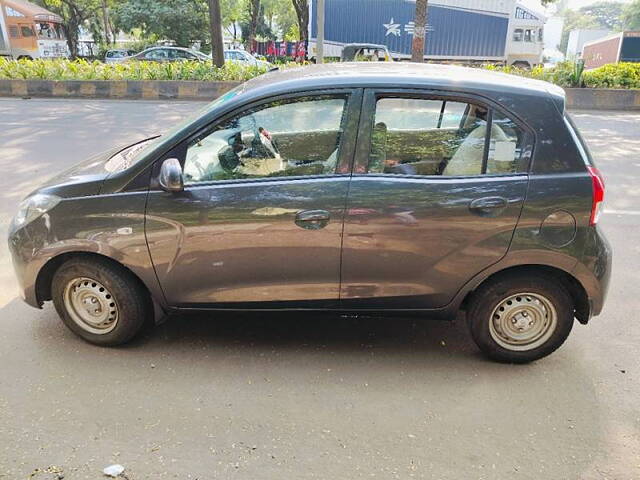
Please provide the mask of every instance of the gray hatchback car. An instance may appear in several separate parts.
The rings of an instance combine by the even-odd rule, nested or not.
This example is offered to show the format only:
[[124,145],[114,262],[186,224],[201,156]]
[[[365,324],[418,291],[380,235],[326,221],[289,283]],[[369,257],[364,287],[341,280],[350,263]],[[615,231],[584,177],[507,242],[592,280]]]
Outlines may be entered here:
[[10,229],[10,248],[24,299],[35,308],[52,299],[64,323],[84,340],[101,345],[120,345],[138,334],[147,320],[159,321],[169,313],[198,310],[279,310],[386,313],[451,319],[464,310],[474,340],[484,353],[498,361],[529,362],[555,351],[569,335],[575,318],[582,324],[601,312],[610,276],[611,250],[597,225],[604,195],[604,182],[565,107],[564,91],[547,83],[477,69],[402,63],[340,63],[267,73],[235,88],[163,136],[98,155],[49,181],[23,201]]

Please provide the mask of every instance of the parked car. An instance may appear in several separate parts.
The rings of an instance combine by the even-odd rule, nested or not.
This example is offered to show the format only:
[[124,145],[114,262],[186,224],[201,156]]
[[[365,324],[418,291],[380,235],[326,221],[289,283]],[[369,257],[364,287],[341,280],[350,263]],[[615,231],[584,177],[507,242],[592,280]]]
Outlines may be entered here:
[[211,57],[201,52],[191,49],[176,47],[166,47],[152,47],[132,56],[123,59],[123,61],[142,61],[165,62],[184,61],[188,60],[197,61],[207,61],[211,62]]
[[548,83],[476,69],[450,66],[401,63],[335,63],[267,73],[237,87],[210,104],[207,109],[164,135],[98,155],[47,182],[23,201],[9,231],[10,249],[24,300],[36,308],[51,299],[64,323],[84,340],[101,345],[117,345],[132,339],[150,317],[159,320],[170,312],[295,309],[303,316],[307,311],[407,314],[450,319],[465,310],[473,338],[484,353],[498,361],[527,362],[550,354],[566,340],[575,319],[584,324],[602,311],[610,275],[611,250],[598,225],[605,187],[587,147],[565,109],[564,91]]
[[261,60],[260,60],[248,52],[243,50],[236,49],[234,50],[225,50],[224,55],[225,61],[239,62],[239,63],[247,65],[263,67],[269,67],[271,63]]
[[348,44],[343,47],[341,55],[341,62],[358,61],[394,61],[386,45],[370,44],[353,44]]
[[113,49],[105,52],[105,57],[104,59],[105,63],[115,63],[120,62],[124,59],[131,56],[135,55],[136,52],[132,50],[122,49]]

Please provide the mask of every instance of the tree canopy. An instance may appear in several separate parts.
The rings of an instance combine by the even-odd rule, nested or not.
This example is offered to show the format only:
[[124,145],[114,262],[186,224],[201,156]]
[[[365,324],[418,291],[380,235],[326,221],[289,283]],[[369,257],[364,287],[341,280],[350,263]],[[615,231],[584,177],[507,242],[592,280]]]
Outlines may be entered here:
[[627,30],[640,30],[640,0],[635,0],[624,7],[622,15],[623,24],[623,28]]

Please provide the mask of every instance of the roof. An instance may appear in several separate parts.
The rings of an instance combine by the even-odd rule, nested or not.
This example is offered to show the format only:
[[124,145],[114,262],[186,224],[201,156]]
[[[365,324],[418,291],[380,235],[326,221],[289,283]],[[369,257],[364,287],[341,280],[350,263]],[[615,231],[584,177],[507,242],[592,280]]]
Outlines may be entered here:
[[563,89],[546,82],[484,69],[449,65],[402,62],[346,62],[307,66],[270,72],[246,82],[243,92],[259,94],[264,88],[269,93],[297,89],[313,88],[362,87],[389,87],[448,88],[458,90],[482,90],[499,94],[505,92],[533,95],[549,95],[564,96]]
[[40,17],[49,21],[53,21],[59,23],[63,22],[62,18],[58,15],[40,6],[25,0],[5,0],[4,3],[8,6],[15,9],[28,16]]

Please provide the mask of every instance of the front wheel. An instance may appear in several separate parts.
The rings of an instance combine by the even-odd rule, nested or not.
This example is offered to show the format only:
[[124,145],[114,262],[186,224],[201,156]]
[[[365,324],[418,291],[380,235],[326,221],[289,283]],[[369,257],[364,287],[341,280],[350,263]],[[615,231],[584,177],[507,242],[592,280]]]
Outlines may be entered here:
[[150,311],[147,293],[134,276],[123,268],[98,258],[74,258],[62,264],[55,273],[52,283],[52,295],[54,304],[59,315],[67,327],[88,342],[105,346],[113,346],[125,343],[131,339],[141,330]]
[[503,277],[480,287],[473,295],[468,313],[469,326],[473,339],[484,354],[497,361],[511,363],[526,363],[547,356],[561,346],[568,336],[572,328],[574,317],[573,302],[571,296],[563,285],[552,277],[528,274],[519,276],[511,275]]

